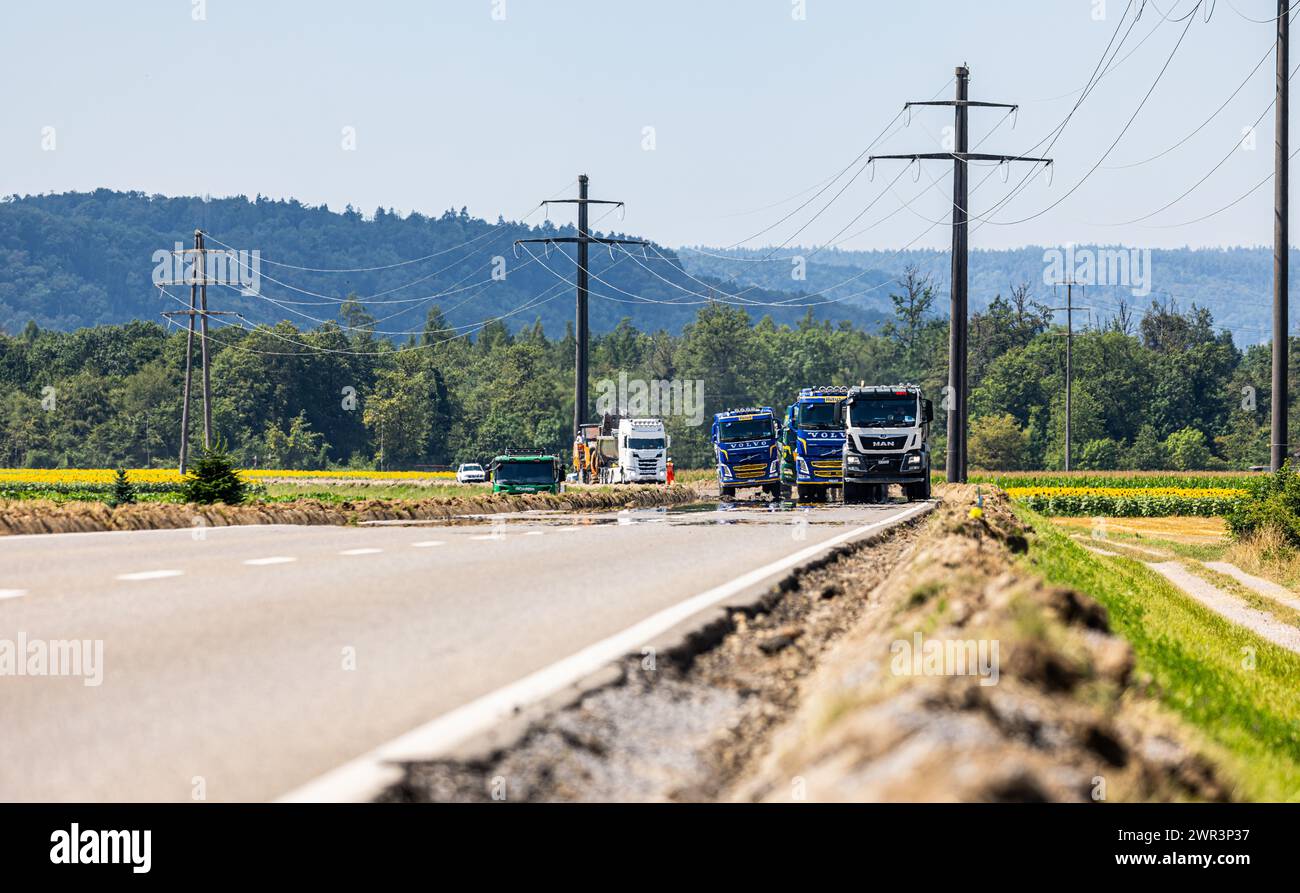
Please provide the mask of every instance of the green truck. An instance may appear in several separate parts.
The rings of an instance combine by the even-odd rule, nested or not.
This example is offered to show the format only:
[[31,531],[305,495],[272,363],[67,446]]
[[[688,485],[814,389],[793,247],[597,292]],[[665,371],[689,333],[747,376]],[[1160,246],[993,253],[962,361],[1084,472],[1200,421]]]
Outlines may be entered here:
[[559,457],[547,454],[519,454],[507,453],[493,458],[490,468],[493,493],[519,494],[532,493],[561,493],[563,476]]

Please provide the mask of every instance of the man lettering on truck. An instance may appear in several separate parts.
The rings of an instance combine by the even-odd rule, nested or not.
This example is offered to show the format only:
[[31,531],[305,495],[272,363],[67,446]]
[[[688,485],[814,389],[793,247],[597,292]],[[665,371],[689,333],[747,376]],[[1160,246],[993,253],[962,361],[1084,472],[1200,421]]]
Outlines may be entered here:
[[930,477],[931,470],[928,431],[934,414],[931,401],[924,398],[916,384],[851,388],[843,404],[842,417],[845,425],[844,462],[844,502],[885,502],[890,484],[900,484],[908,501],[929,499],[931,490]]

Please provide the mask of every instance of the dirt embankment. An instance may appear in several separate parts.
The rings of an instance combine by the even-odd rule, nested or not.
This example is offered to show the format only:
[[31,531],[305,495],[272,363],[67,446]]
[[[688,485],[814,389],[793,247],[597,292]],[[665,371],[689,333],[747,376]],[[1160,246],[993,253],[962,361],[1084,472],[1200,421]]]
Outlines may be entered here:
[[1146,698],[1133,674],[1133,655],[1127,643],[1109,632],[1105,609],[1086,596],[1044,583],[1012,558],[1026,549],[1032,532],[1016,519],[1000,491],[985,489],[982,517],[969,517],[977,498],[975,487],[944,487],[945,502],[916,548],[872,597],[876,607],[835,648],[808,683],[801,708],[775,738],[765,758],[729,792],[734,799],[778,801],[1050,801],[1227,799],[1210,763],[1185,741],[1188,733]]
[[0,535],[98,531],[188,528],[199,526],[219,526],[271,524],[346,525],[379,520],[445,520],[472,515],[533,510],[590,511],[683,504],[699,500],[698,490],[688,485],[659,486],[630,485],[607,489],[569,488],[564,494],[485,495],[411,500],[371,499],[332,503],[309,499],[286,502],[255,502],[239,506],[150,503],[124,505],[113,508],[101,502],[70,502],[61,504],[43,500],[0,500]]
[[[733,611],[724,628],[685,643],[678,652],[626,658],[617,678],[529,725],[523,734],[504,744],[482,742],[446,759],[414,764],[383,800],[676,801],[1040,801],[1223,799],[1226,795],[1210,764],[1184,742],[1185,732],[1141,693],[1128,644],[1109,633],[1104,610],[1085,596],[1046,585],[1016,560],[1033,533],[1018,522],[1000,492],[984,488],[983,517],[971,518],[975,487],[949,487],[931,518],[839,553],[790,577],[750,609]],[[959,667],[926,657],[931,642],[960,644],[970,660]]]

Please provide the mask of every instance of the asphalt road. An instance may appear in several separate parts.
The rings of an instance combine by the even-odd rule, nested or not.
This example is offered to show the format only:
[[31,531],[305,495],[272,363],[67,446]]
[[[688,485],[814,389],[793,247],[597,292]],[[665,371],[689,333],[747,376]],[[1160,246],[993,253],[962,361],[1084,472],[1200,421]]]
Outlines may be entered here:
[[[3,801],[186,801],[271,800],[428,721],[564,659],[653,615],[755,568],[908,509],[894,506],[814,507],[805,513],[754,508],[694,512],[636,511],[610,515],[513,517],[508,524],[391,526],[352,528],[282,526],[0,537],[0,674],[0,797]],[[17,675],[3,667],[3,648],[69,639],[102,643],[99,685],[87,676]]]

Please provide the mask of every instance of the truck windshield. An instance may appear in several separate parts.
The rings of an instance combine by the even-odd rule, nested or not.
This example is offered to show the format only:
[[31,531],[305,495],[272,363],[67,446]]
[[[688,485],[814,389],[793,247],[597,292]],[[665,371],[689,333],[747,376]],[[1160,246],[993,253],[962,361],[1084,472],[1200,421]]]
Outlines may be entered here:
[[721,442],[733,442],[768,439],[773,437],[773,420],[769,417],[762,417],[742,420],[738,419],[723,420],[719,422],[719,438]]
[[509,484],[549,485],[555,482],[552,462],[502,462],[497,467],[495,477],[498,482]]
[[842,423],[837,424],[835,417],[837,403],[809,403],[796,405],[796,426],[801,429],[816,430],[837,430],[843,427]]
[[889,427],[911,427],[917,425],[917,413],[918,399],[915,394],[875,394],[853,398],[849,408],[850,425],[856,428]]
[[663,449],[665,445],[664,437],[641,437],[639,438],[629,437],[627,443],[629,449],[636,450],[642,450]]

